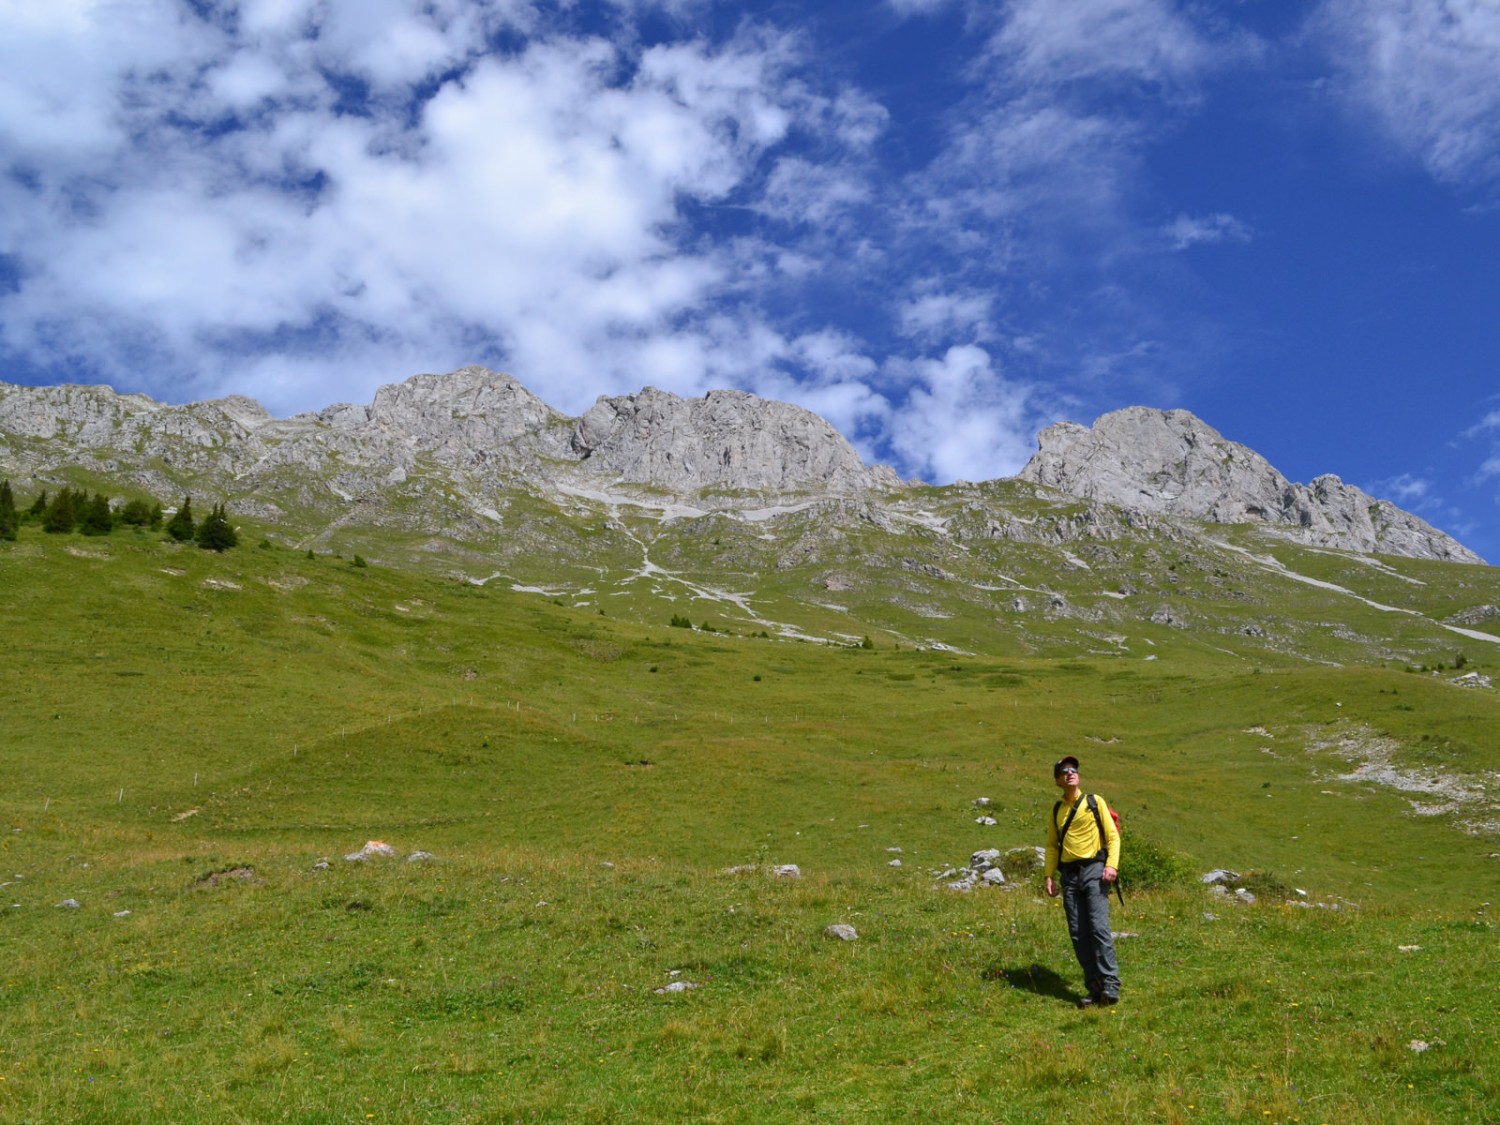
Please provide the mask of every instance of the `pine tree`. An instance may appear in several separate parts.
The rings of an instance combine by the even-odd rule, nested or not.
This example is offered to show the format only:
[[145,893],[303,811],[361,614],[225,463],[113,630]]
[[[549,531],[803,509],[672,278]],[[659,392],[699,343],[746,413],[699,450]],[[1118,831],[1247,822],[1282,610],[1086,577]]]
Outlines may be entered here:
[[0,540],[14,541],[17,536],[17,528],[19,524],[19,514],[15,507],[13,494],[9,480],[0,481]]
[[141,499],[132,499],[125,504],[118,514],[118,521],[121,525],[143,528],[151,525],[152,513],[152,507],[148,501]]
[[49,505],[49,499],[47,491],[44,489],[35,499],[27,511],[27,515],[32,518],[37,518],[41,517]]
[[165,530],[172,539],[179,542],[187,542],[195,538],[196,525],[191,510],[191,496],[186,496],[182,504],[167,523]]
[[78,515],[79,530],[82,534],[91,536],[108,535],[114,528],[114,517],[107,498],[97,492],[86,501],[80,501]]
[[42,523],[44,531],[56,534],[65,534],[74,530],[77,522],[78,498],[69,487],[63,487],[51,501],[42,515]]
[[196,537],[200,548],[221,552],[237,545],[238,540],[237,535],[228,520],[224,504],[220,504],[214,507],[198,528]]

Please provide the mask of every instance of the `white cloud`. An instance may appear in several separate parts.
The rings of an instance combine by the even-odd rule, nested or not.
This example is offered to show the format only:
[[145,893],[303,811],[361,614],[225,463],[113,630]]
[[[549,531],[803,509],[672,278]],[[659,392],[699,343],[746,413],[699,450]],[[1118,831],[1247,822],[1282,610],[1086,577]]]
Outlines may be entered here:
[[872,191],[863,177],[796,157],[788,157],[778,162],[767,183],[762,211],[784,222],[823,225],[837,220],[852,207],[870,200]]
[[936,292],[926,292],[902,302],[897,311],[900,330],[907,337],[930,343],[946,338],[973,340],[991,335],[990,321],[993,299],[988,294]]
[[1252,240],[1254,232],[1247,224],[1231,215],[1221,213],[1205,216],[1192,216],[1181,213],[1161,231],[1174,250],[1181,250],[1196,245],[1230,242],[1243,244]]
[[939,358],[901,364],[895,374],[910,387],[904,405],[894,411],[889,423],[891,447],[910,465],[928,479],[951,480],[968,475],[973,479],[988,479],[1015,473],[1029,457],[1037,430],[1033,414],[1028,408],[1029,390],[1003,378],[984,349],[974,346],[955,346]]
[[1370,115],[1394,142],[1421,162],[1434,177],[1450,183],[1493,183],[1500,179],[1500,6],[1488,0],[1326,0],[1310,26],[1340,67],[1340,86],[1354,104]]
[[1220,54],[1220,49],[1187,19],[1179,6],[1163,0],[1021,0],[1015,0],[1007,6],[1006,20],[993,46],[1024,81],[1057,84],[1087,79],[1118,78],[1152,82],[1175,82],[1195,79]]
[[950,7],[960,4],[964,0],[887,0],[888,4],[897,15],[903,17],[931,15]]
[[[172,398],[240,390],[261,395],[273,409],[304,408],[339,398],[366,399],[376,384],[419,371],[497,358],[569,407],[598,392],[651,381],[658,363],[685,389],[697,389],[709,371],[746,378],[752,373],[714,356],[703,310],[760,260],[735,244],[679,243],[684,201],[707,205],[752,186],[762,156],[795,129],[867,141],[880,116],[860,96],[815,90],[795,73],[805,65],[794,40],[749,26],[719,46],[698,39],[631,52],[596,39],[546,34],[508,55],[478,56],[487,34],[534,18],[523,5],[395,0],[355,4],[260,0],[221,27],[172,4],[103,2],[35,16],[31,5],[0,8],[0,137],[21,174],[0,183],[0,250],[18,261],[19,291],[3,295],[4,343],[16,352]],[[809,164],[803,180],[825,183],[824,208],[859,192]],[[419,82],[445,76],[426,102],[415,101]]]
[[1438,499],[1432,493],[1433,486],[1429,480],[1406,473],[1377,482],[1364,490],[1379,498],[1387,498],[1404,508],[1420,508],[1426,501]]

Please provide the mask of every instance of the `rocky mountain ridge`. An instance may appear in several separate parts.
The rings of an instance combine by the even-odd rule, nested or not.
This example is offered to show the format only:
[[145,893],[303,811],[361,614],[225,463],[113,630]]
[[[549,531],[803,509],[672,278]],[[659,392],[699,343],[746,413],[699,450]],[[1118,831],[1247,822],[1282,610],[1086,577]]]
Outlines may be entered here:
[[[799,407],[729,390],[689,400],[649,387],[635,395],[601,398],[578,419],[560,414],[509,376],[471,366],[448,375],[420,375],[380,388],[370,406],[339,404],[287,419],[274,419],[254,400],[239,396],[175,406],[97,386],[20,387],[0,383],[0,472],[41,477],[70,465],[124,474],[166,494],[185,486],[229,496],[272,519],[291,505],[317,505],[320,490],[339,501],[384,506],[386,494],[420,479],[445,494],[448,517],[464,521],[496,512],[495,493],[522,487],[544,495],[669,499],[701,512],[853,497],[874,503],[910,489],[887,467],[869,467],[827,421]],[[1229,440],[1186,411],[1133,407],[1102,416],[1091,428],[1065,421],[1048,428],[1018,479],[1089,502],[1167,518],[1230,524],[1253,523],[1301,542],[1348,551],[1476,563],[1479,557],[1424,521],[1327,474],[1306,485],[1291,482],[1255,452]]]
[[1325,473],[1306,485],[1288,480],[1255,451],[1231,441],[1187,411],[1131,407],[1101,416],[1092,427],[1060,421],[1039,434],[1039,448],[1018,477],[1081,498],[1149,512],[1217,523],[1258,523],[1308,544],[1365,554],[1383,554],[1480,564],[1481,557],[1417,517]]

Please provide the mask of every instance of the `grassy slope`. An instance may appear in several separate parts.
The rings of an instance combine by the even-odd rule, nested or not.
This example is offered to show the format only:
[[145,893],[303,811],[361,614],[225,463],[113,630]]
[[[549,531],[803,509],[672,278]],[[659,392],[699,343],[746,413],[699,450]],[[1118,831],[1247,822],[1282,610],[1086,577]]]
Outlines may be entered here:
[[[883,1120],[936,1114],[951,1120],[1040,1121],[1079,1098],[1106,1119],[1486,1121],[1497,1099],[1493,958],[1494,838],[1461,834],[1452,815],[1414,817],[1400,793],[1354,781],[1325,741],[1352,734],[1389,736],[1402,763],[1480,775],[1497,770],[1500,714],[1492,694],[1386,668],[1240,660],[1173,629],[1153,633],[1155,660],[965,657],[882,647],[873,652],[631,624],[545,599],[278,550],[243,549],[221,557],[144,538],[56,539],[25,528],[21,544],[2,547],[4,764],[6,1000],[0,1007],[0,1118],[8,1120]],[[1045,767],[1064,748],[1080,753],[1093,786],[1118,802],[1130,837],[1181,852],[1196,870],[1232,866],[1359,909],[1222,906],[1192,887],[1133,896],[1119,919],[1128,1003],[1108,1014],[1078,1014],[1064,1001],[1076,977],[1057,906],[1028,891],[965,896],[934,890],[934,873],[981,847],[1035,844],[1052,793]],[[373,836],[439,856],[433,865],[350,865],[339,858]],[[722,874],[730,864],[799,863],[801,882]],[[655,995],[674,968],[703,987],[682,995]],[[835,920],[859,927],[852,946],[821,936]],[[977,796],[989,796],[996,827],[975,824]],[[204,879],[243,866],[254,879]]]

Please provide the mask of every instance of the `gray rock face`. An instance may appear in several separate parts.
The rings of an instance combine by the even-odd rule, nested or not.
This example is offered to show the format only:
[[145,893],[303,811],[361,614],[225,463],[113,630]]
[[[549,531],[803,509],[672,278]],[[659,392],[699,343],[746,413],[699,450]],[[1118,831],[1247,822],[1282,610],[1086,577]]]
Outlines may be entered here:
[[1230,441],[1189,412],[1132,407],[1101,416],[1091,428],[1072,422],[1061,422],[1041,432],[1037,451],[1018,477],[1076,496],[1145,512],[1223,523],[1264,523],[1308,544],[1364,553],[1381,553],[1479,564],[1484,561],[1455,540],[1416,517],[1328,474],[1307,485],[1291,482],[1253,450]]
[[273,420],[257,402],[240,396],[183,406],[168,406],[139,395],[119,395],[107,387],[19,387],[0,384],[0,435],[55,439],[59,464],[135,460],[217,473],[244,486],[283,472],[328,476],[335,492],[351,498],[406,479],[421,458],[461,473],[481,490],[505,478],[521,478],[537,486],[599,487],[617,483],[647,485],[710,507],[733,505],[726,493],[850,495],[900,483],[890,468],[870,468],[826,421],[799,407],[727,390],[689,401],[648,387],[638,395],[601,399],[579,420],[557,413],[510,376],[470,366],[449,375],[421,375],[379,389],[371,406],[340,404],[285,420]]
[[735,391],[714,391],[701,399],[685,400],[649,387],[636,395],[616,398],[602,397],[573,426],[571,449],[591,468],[634,483],[647,483],[677,491],[696,491],[706,488],[784,493],[815,489],[821,493],[858,494],[873,486],[898,484],[893,471],[867,468],[846,440],[823,419],[801,408]]
[[[41,478],[77,468],[104,472],[163,497],[183,491],[232,499],[237,510],[274,521],[292,510],[325,520],[326,534],[365,521],[458,540],[492,533],[511,494],[526,493],[554,502],[644,493],[702,511],[766,508],[786,498],[809,522],[777,566],[796,566],[824,525],[857,525],[901,536],[915,518],[901,506],[916,502],[889,468],[867,466],[829,423],[802,408],[728,390],[689,400],[650,387],[632,396],[602,397],[578,419],[557,413],[510,376],[470,366],[448,375],[423,374],[379,390],[370,406],[339,404],[288,419],[274,419],[255,401],[239,396],[178,406],[97,386],[21,387],[0,383],[0,477]],[[1478,557],[1430,525],[1329,475],[1294,485],[1256,453],[1223,437],[1188,412],[1132,408],[1101,417],[1092,428],[1065,421],[1046,430],[1019,480],[1089,500],[1081,509],[1028,514],[990,501],[991,486],[954,486],[969,499],[941,528],[956,543],[1094,544],[1142,537],[1176,540],[1195,533],[1178,519],[1260,523],[1313,545],[1476,563]],[[948,568],[902,554],[898,565],[907,577],[953,582]],[[828,589],[849,588],[847,575],[834,571]]]

